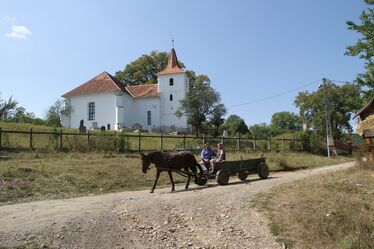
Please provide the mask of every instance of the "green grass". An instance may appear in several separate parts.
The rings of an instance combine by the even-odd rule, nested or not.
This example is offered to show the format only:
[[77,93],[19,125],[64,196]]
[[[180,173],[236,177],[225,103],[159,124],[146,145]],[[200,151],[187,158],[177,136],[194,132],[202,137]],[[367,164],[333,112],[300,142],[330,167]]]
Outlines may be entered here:
[[[138,154],[98,153],[91,152],[89,153],[42,153],[30,151],[32,152],[14,153],[0,152],[0,204],[4,204],[34,200],[58,198],[64,198],[76,196],[93,195],[112,192],[143,189],[149,189],[152,185],[154,178],[155,170],[153,169],[144,175],[141,171],[141,162]],[[305,153],[270,153],[266,154],[269,166],[271,170],[281,170],[281,165],[285,162],[293,167],[293,169],[328,165],[352,160],[352,158],[346,157],[340,157],[332,159]],[[251,154],[237,153],[228,153],[228,160],[238,160],[242,157],[245,159],[259,157],[260,153]],[[162,173],[157,187],[169,185],[169,180],[166,173]],[[185,182],[184,178],[174,173],[175,182],[180,183]],[[181,185],[177,188],[184,188]]]
[[268,216],[271,222],[269,226],[270,231],[277,237],[277,241],[284,244],[291,249],[294,245],[298,248],[317,248],[334,249],[338,248],[347,249],[369,249],[374,248],[374,203],[373,199],[374,195],[374,171],[360,168],[355,168],[343,171],[301,180],[293,183],[283,185],[265,196],[258,196],[256,208],[265,212]]

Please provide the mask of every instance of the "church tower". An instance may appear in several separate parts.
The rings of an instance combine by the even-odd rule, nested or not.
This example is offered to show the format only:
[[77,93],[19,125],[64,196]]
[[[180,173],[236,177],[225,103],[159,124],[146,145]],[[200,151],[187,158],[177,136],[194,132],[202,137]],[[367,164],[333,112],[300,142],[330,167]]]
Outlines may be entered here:
[[189,79],[186,73],[179,65],[176,53],[174,48],[172,48],[168,56],[168,62],[166,67],[162,71],[158,73],[158,91],[160,95],[160,127],[167,130],[174,126],[177,130],[184,129],[189,129],[188,120],[186,115],[180,118],[180,119],[175,116],[175,113],[180,106],[180,101],[185,98],[189,90]]

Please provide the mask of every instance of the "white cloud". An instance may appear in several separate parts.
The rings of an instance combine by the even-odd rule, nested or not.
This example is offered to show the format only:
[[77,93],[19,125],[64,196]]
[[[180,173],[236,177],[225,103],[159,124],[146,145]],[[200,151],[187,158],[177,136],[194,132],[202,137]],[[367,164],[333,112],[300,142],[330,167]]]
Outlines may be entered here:
[[14,23],[16,20],[17,19],[13,16],[4,16],[2,19],[3,22],[8,23]]
[[24,26],[12,25],[12,29],[10,33],[6,33],[5,36],[10,38],[21,39],[27,39],[30,35],[31,37],[32,33],[29,29]]

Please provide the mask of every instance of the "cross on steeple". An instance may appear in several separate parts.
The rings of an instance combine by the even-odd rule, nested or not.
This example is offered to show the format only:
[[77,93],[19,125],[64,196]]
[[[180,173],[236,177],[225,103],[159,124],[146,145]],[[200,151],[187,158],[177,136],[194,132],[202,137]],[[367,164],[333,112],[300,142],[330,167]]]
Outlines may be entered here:
[[171,36],[172,41],[171,39],[172,44],[172,48],[174,48],[174,42],[173,33]]

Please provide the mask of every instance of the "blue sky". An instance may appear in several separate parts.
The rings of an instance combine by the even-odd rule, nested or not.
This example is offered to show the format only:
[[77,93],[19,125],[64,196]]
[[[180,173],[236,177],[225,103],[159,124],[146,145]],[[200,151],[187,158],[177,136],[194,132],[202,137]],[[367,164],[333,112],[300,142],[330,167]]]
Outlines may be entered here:
[[[336,80],[353,80],[358,73],[363,71],[363,61],[344,55],[346,46],[354,44],[359,36],[354,32],[348,30],[345,21],[350,20],[357,21],[360,14],[366,7],[362,0],[310,0],[253,0],[231,1],[193,0],[187,1],[153,0],[61,1],[38,0],[32,1],[0,0],[0,89],[2,98],[13,96],[28,111],[40,116],[63,94],[102,72],[107,71],[113,74],[138,57],[153,50],[169,51],[173,34],[178,58],[190,69],[209,76],[215,89],[221,93],[222,99],[231,114],[236,114],[244,118],[247,124],[270,122],[273,113],[283,111],[298,111],[293,104],[296,92],[248,105],[233,106],[278,94],[325,77]],[[317,83],[304,89],[312,91],[318,88]]]

